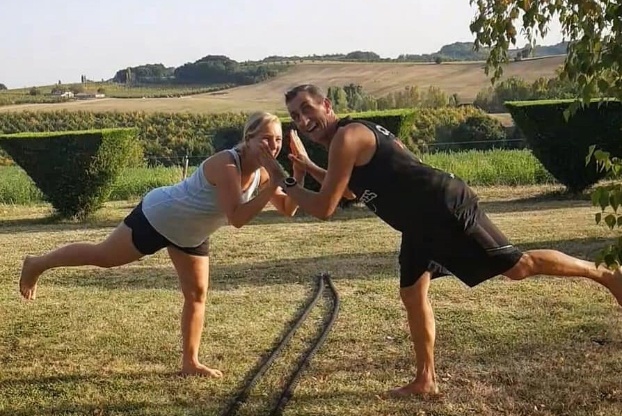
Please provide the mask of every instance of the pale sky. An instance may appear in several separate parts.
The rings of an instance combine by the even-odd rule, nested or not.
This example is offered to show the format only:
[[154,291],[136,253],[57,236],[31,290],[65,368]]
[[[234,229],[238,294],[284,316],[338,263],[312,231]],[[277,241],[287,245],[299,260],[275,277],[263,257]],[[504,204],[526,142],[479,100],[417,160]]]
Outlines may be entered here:
[[[396,57],[402,53],[419,54],[436,52],[441,46],[458,41],[474,41],[468,27],[475,13],[468,0],[310,0],[304,1],[280,0],[0,0],[0,82],[12,88],[51,84],[60,80],[64,83],[79,82],[82,74],[93,80],[110,79],[118,69],[150,63],[158,63],[176,67],[210,54],[226,55],[235,60],[261,59],[270,55],[300,55],[346,53],[356,50],[373,51],[384,57]],[[545,39],[537,43],[548,45],[563,41],[557,24]]]

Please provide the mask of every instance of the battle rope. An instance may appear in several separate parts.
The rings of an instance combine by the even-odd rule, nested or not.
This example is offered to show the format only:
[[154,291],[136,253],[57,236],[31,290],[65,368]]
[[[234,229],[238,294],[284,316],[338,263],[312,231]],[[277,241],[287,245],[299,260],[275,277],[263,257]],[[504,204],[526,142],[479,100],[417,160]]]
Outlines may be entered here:
[[293,335],[306,319],[309,314],[322,295],[326,282],[329,286],[333,296],[333,308],[328,322],[324,328],[320,336],[314,343],[299,363],[297,368],[288,382],[283,391],[271,414],[276,415],[280,415],[283,409],[292,396],[296,385],[301,375],[304,368],[308,365],[311,358],[317,351],[324,342],[337,317],[339,308],[339,297],[335,287],[332,282],[329,274],[325,273],[318,276],[316,290],[314,296],[279,343],[273,350],[268,357],[261,362],[254,375],[246,383],[244,387],[222,414],[222,416],[233,416],[238,410],[240,405],[246,401],[250,392],[259,379],[267,370],[272,363],[280,354]]

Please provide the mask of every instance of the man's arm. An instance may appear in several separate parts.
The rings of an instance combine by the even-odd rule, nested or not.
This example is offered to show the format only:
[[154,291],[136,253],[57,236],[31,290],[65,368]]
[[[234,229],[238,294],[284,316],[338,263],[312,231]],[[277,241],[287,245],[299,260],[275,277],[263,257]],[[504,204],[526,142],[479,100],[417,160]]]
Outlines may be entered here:
[[[314,163],[307,166],[307,171],[318,183],[322,184],[325,178],[326,174],[326,170],[325,170]],[[351,200],[356,198],[356,196],[347,186],[342,196],[343,198]]]
[[[298,204],[290,197],[277,187],[273,195],[269,200],[278,212],[286,216],[294,216],[298,208]],[[260,191],[266,186],[271,186],[272,184],[270,180],[269,175],[266,169],[262,167],[261,170],[261,180]],[[298,171],[294,171],[293,175],[300,184],[304,184],[304,172]]]
[[[304,170],[312,176],[321,185],[325,178],[326,170],[318,166],[310,159],[306,150],[300,138],[295,130],[290,130],[290,145],[291,153],[289,154],[289,158],[294,166]],[[356,195],[346,187],[346,189],[341,197],[348,199],[355,199]]]
[[329,149],[328,168],[324,173],[321,183],[321,188],[319,192],[310,191],[298,185],[293,187],[286,188],[287,195],[292,197],[298,204],[300,208],[312,216],[322,219],[328,219],[334,212],[341,198],[345,192],[360,149],[359,142],[353,136],[353,130],[350,128],[344,128],[338,132],[333,139]]

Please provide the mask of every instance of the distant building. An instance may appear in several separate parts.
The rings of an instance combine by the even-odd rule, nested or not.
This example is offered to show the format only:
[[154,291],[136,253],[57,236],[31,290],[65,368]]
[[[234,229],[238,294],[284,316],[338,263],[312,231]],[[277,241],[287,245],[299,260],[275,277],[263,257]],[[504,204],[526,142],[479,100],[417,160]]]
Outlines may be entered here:
[[74,93],[70,91],[64,91],[56,90],[51,93],[51,95],[56,96],[63,98],[72,98],[74,97]]
[[75,94],[75,98],[81,100],[90,99],[105,98],[105,94],[99,93],[88,93],[85,92],[81,93]]

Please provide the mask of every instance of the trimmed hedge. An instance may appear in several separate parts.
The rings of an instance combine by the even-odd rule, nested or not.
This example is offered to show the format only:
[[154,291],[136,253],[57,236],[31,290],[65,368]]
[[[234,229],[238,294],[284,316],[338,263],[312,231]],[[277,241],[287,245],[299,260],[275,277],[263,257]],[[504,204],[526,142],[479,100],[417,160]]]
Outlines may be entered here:
[[137,143],[135,139],[137,133],[135,129],[105,129],[99,130],[38,133],[22,133],[7,135],[0,135],[0,145],[29,176],[41,191],[47,201],[51,203],[61,218],[75,218],[82,219],[98,210],[109,197],[113,186],[119,175],[135,152]]
[[26,132],[71,131],[80,131],[96,129],[121,128],[136,128],[146,156],[150,165],[178,165],[182,163],[182,157],[188,154],[193,158],[202,157],[213,153],[211,138],[217,129],[233,125],[244,124],[247,115],[242,113],[202,114],[178,113],[112,112],[97,112],[61,110],[57,111],[29,111],[0,113],[0,133],[8,134]]
[[581,192],[604,177],[605,173],[598,171],[592,160],[586,168],[585,160],[591,145],[596,145],[600,149],[611,152],[612,156],[622,157],[622,104],[618,101],[608,101],[601,104],[595,101],[588,106],[580,109],[566,122],[564,112],[574,100],[541,100],[542,101],[509,102],[505,104],[517,125],[525,135],[527,142],[533,153],[548,171],[571,192]]
[[[188,154],[193,162],[210,155],[216,148],[231,142],[240,141],[231,135],[235,129],[241,130],[249,114],[242,113],[202,114],[178,113],[107,112],[63,111],[29,111],[0,113],[0,133],[10,134],[24,132],[73,131],[96,129],[129,127],[138,129],[138,137],[143,146],[149,165],[180,165],[184,156]],[[469,116],[486,114],[480,110],[467,106],[458,108],[448,107],[435,109],[427,108],[418,108],[410,110],[392,110],[350,114],[356,118],[372,118],[396,134],[410,150],[416,152],[425,151],[428,145],[444,135],[449,134]],[[290,121],[285,115],[281,119],[287,127]],[[0,151],[0,165],[4,153]],[[11,160],[5,160],[9,165]]]

